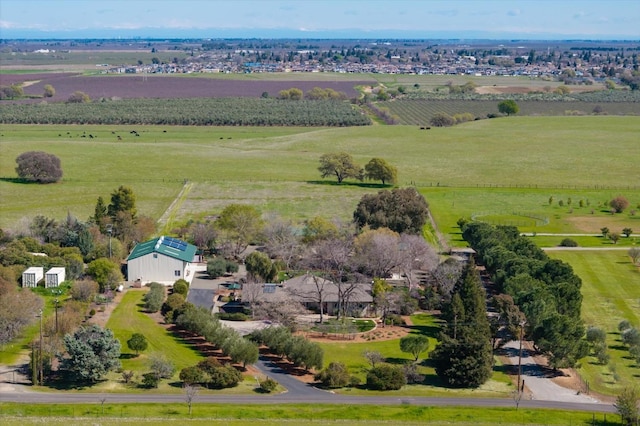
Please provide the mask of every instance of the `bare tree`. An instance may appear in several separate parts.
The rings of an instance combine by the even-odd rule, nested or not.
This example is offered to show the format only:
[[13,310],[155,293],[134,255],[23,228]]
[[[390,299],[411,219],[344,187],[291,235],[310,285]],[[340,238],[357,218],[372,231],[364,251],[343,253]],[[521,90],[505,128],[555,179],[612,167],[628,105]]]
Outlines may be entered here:
[[421,270],[432,271],[437,266],[439,261],[438,256],[434,248],[427,243],[423,237],[404,233],[400,235],[399,248],[399,256],[398,268],[402,274],[406,276],[409,285],[409,289],[413,289],[412,272],[415,270]]
[[291,221],[286,221],[278,217],[273,217],[267,220],[268,224],[265,229],[266,242],[265,246],[270,256],[279,258],[284,262],[287,270],[291,269],[291,266],[300,255],[302,250],[300,237]]
[[189,384],[185,383],[183,387],[185,395],[185,400],[188,406],[188,413],[190,417],[192,413],[192,405],[193,401],[199,390],[199,386],[195,384]]
[[431,273],[431,277],[436,285],[441,295],[447,300],[451,297],[451,294],[456,283],[462,274],[463,270],[463,266],[462,263],[450,258],[436,267]]
[[378,228],[378,229],[365,231],[356,238],[354,243],[355,253],[354,261],[360,270],[372,277],[377,278],[387,278],[393,270],[398,267],[400,258],[399,245],[400,238],[399,234],[386,228]]
[[[319,276],[307,273],[304,278],[304,280],[308,280],[312,285],[308,287],[306,286],[301,286],[301,288],[289,287],[286,290],[295,297],[301,299],[312,300],[318,304],[320,312],[320,323],[324,322],[324,306],[326,295],[329,290],[329,286],[333,284],[329,281]],[[309,287],[313,288],[310,291]]]
[[261,302],[264,298],[264,287],[263,283],[259,283],[251,281],[249,281],[242,284],[242,301],[248,304],[254,318],[255,318],[255,314],[254,309],[257,304]]
[[308,313],[308,312],[295,297],[284,295],[278,301],[262,301],[254,306],[255,317],[273,322],[292,329],[296,327],[296,317]]
[[324,278],[330,280],[336,287],[338,295],[338,317],[344,315],[348,300],[355,288],[355,280],[349,276],[352,270],[351,255],[353,248],[353,240],[349,238],[332,238],[319,241],[313,246],[311,256],[309,260],[310,264],[322,274]]
[[373,367],[377,366],[376,365],[376,364],[384,362],[385,360],[384,356],[379,352],[375,351],[370,351],[368,350],[363,352],[363,355],[371,365]]

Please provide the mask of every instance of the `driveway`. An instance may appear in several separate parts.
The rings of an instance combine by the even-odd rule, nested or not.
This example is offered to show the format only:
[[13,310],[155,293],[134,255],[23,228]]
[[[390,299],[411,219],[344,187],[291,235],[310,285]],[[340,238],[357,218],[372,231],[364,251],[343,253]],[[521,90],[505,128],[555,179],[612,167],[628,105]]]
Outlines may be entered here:
[[[563,402],[578,403],[599,403],[599,401],[588,395],[558,385],[549,377],[541,366],[537,364],[534,358],[528,350],[523,349],[521,366],[522,370],[521,378],[524,380],[525,386],[531,393],[531,399],[538,400]],[[510,341],[503,347],[508,350],[508,358],[511,364],[517,366],[518,364],[519,341]]]

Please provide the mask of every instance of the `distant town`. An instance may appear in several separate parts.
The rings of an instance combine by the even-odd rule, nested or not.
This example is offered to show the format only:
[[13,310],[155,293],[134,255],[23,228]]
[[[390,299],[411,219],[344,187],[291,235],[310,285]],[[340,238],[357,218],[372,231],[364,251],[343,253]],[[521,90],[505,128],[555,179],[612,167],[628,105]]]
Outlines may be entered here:
[[[159,53],[149,61],[141,59],[134,63],[100,63],[95,65],[104,72],[120,74],[157,73],[249,73],[284,72],[317,73],[325,72],[344,73],[419,74],[483,76],[487,75],[549,77],[561,78],[567,84],[588,84],[605,79],[629,79],[638,73],[640,50],[640,42],[620,41],[505,41],[487,40],[469,41],[447,40],[254,40],[222,39],[212,40],[0,40],[0,49],[4,54],[36,53],[53,57],[61,57],[75,51],[117,51]],[[166,61],[159,57],[171,52],[175,52],[176,56]]]

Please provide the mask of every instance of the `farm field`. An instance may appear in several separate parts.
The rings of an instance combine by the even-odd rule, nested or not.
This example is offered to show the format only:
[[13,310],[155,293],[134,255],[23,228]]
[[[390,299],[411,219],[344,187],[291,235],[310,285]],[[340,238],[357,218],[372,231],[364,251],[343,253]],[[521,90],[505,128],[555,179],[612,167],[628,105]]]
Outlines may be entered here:
[[[265,92],[275,98],[280,91],[296,87],[306,92],[316,87],[329,88],[345,93],[350,99],[357,96],[354,86],[376,83],[365,78],[353,81],[340,79],[308,80],[293,81],[289,80],[265,80],[202,78],[191,78],[162,75],[95,75],[89,76],[70,73],[40,73],[38,74],[0,74],[0,84],[8,85],[26,81],[30,83],[24,87],[24,95],[39,96],[44,92],[44,85],[49,84],[55,88],[56,93],[52,98],[48,98],[46,102],[64,102],[74,91],[82,91],[88,94],[92,100],[117,98],[126,99],[155,98],[179,98],[183,99],[217,97],[250,97],[259,98]],[[22,100],[18,102],[39,102],[39,100]]]
[[597,364],[594,357],[585,358],[579,371],[583,379],[589,382],[591,390],[606,394],[615,394],[624,387],[638,382],[640,375],[640,369],[628,355],[628,352],[621,342],[617,326],[620,321],[627,320],[636,327],[640,327],[640,269],[633,266],[625,251],[599,251],[595,252],[571,251],[551,251],[546,254],[555,259],[559,259],[570,264],[583,283],[581,291],[583,296],[582,315],[586,326],[597,326],[607,332],[608,353],[612,358],[607,366]]
[[[194,184],[175,216],[176,220],[208,215],[231,202],[252,202],[265,213],[272,209],[283,216],[302,219],[326,212],[332,216],[348,221],[361,195],[381,189],[377,183],[347,182],[339,186],[331,179],[321,179],[317,170],[319,156],[326,152],[347,151],[362,165],[373,157],[382,157],[398,168],[400,186],[415,185],[424,193],[443,232],[455,234],[457,219],[479,213],[504,215],[521,212],[549,217],[549,224],[528,229],[539,232],[580,232],[599,231],[601,218],[610,229],[627,226],[637,228],[637,216],[621,215],[607,216],[596,207],[621,193],[635,206],[640,202],[640,185],[629,178],[636,175],[640,156],[637,146],[640,117],[516,117],[472,122],[454,127],[421,131],[413,126],[373,126],[350,128],[111,126],[3,126],[0,165],[0,227],[16,227],[22,218],[40,214],[60,218],[69,212],[83,219],[92,214],[97,196],[107,197],[118,185],[130,185],[136,195],[140,213],[159,219],[187,180]],[[31,185],[15,182],[15,157],[28,150],[45,150],[61,158],[64,175],[61,184]],[[575,206],[580,199],[589,200],[596,213]],[[573,199],[574,213],[570,213],[567,204],[562,209],[556,201]],[[554,207],[547,204],[550,196],[555,198]],[[590,226],[591,217],[600,218]],[[135,129],[139,137],[130,134]]]
[[[395,100],[379,103],[379,107],[387,108],[393,115],[398,116],[400,124],[411,125],[429,125],[429,121],[436,113],[445,113],[452,116],[456,114],[469,113],[476,117],[484,118],[489,114],[498,114],[497,105],[499,101],[493,100]],[[571,102],[555,101],[530,101],[524,100],[516,102],[520,108],[519,115],[538,115],[547,116],[570,115],[591,115],[596,108],[600,108],[603,113],[614,115],[640,115],[640,104],[636,102],[593,102],[575,101]]]

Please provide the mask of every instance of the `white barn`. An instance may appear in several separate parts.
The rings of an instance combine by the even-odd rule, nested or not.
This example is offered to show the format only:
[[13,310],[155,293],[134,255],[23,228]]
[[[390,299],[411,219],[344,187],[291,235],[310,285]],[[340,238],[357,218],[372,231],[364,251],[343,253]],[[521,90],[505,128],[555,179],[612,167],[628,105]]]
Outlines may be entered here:
[[22,273],[22,287],[36,287],[38,282],[44,277],[44,267],[30,267]]
[[195,258],[197,248],[193,245],[171,237],[162,236],[136,245],[127,259],[127,281],[139,281],[143,284],[152,282],[156,282],[167,285],[173,284],[177,279],[183,279],[189,282],[193,279]]
[[53,267],[45,273],[45,287],[48,288],[53,287],[57,287],[65,280],[66,276],[65,267]]

